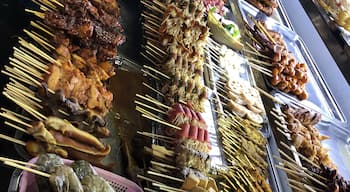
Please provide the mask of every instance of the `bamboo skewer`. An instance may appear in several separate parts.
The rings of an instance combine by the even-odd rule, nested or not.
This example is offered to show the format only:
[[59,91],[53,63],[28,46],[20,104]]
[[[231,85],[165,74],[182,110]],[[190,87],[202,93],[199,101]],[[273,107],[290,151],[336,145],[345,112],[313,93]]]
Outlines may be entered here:
[[36,11],[28,9],[25,9],[25,12],[31,13],[40,18],[40,19],[44,19],[45,18],[45,14],[41,12]]
[[152,164],[163,167],[167,168],[172,169],[178,170],[180,168],[177,168],[177,167],[162,163],[154,161],[150,161],[151,163]]
[[4,112],[16,117],[29,121],[31,121],[33,120],[29,118],[20,114],[14,112],[10,110],[5,108],[1,108],[2,112],[3,110]]
[[157,176],[173,180],[173,181],[177,181],[183,183],[184,181],[185,180],[181,179],[167,175],[160,173],[159,173],[152,171],[147,171],[148,174]]
[[25,33],[36,41],[45,48],[49,51],[55,49],[55,47],[48,43],[48,40],[36,33],[32,31],[31,32],[25,29],[24,30]]
[[144,117],[157,122],[170,127],[178,130],[181,130],[181,128],[179,127],[166,122],[153,117],[145,114],[142,114],[142,117]]
[[165,136],[163,135],[156,134],[147,132],[143,132],[137,131],[138,134],[146,136],[154,136],[158,138],[167,139],[165,140],[173,141],[174,139],[175,138]]
[[22,46],[34,52],[35,53],[48,61],[58,65],[58,66],[62,66],[61,65],[58,61],[51,57],[47,54],[35,46],[33,44],[29,43],[23,39],[22,38],[18,38],[20,39],[19,42]]
[[171,78],[167,75],[149,66],[145,65],[143,65],[143,67],[149,70],[153,71],[158,74],[165,78],[170,80]]
[[136,105],[135,110],[141,113],[142,114],[144,114],[159,120],[163,120],[163,119],[159,117],[155,114],[154,114],[149,111],[148,111],[141,107],[137,106]]
[[270,67],[275,66],[271,63],[260,60],[254,59],[256,58],[247,57],[248,61],[255,62],[257,64],[262,64]]
[[41,26],[35,22],[34,21],[30,21],[30,25],[44,32],[49,35],[49,36],[54,37],[54,34],[52,33],[48,30]]
[[272,77],[272,72],[271,70],[261,66],[253,63],[251,62],[246,62],[246,64],[255,69],[261,72],[265,72],[266,73],[271,77]]
[[164,55],[167,55],[167,53],[163,50],[156,46],[150,41],[147,41],[146,44],[148,44],[152,47],[160,52]]
[[142,72],[146,75],[148,75],[156,80],[160,81],[160,79],[156,76],[152,74],[147,70],[141,69],[141,73]]
[[157,61],[157,63],[160,63],[161,61],[159,57],[157,57],[149,51],[146,49],[145,52],[147,54],[153,58],[153,59]]
[[303,172],[299,172],[294,170],[289,169],[279,165],[275,165],[275,167],[282,170],[288,172],[286,173],[291,173],[296,175],[305,177],[309,179],[310,179],[318,184],[323,187],[327,188],[327,185],[326,185],[320,181],[313,177],[312,177],[309,175]]
[[275,97],[265,91],[257,86],[254,86],[255,90],[256,89],[261,93],[269,98],[273,101],[279,104],[284,104],[284,103]]
[[0,157],[0,161],[4,161],[3,162],[5,161],[12,162],[23,165],[28,166],[35,167],[39,167],[35,164],[26,162],[17,160],[4,157]]
[[307,158],[303,155],[299,153],[299,152],[295,150],[290,148],[289,146],[288,148],[288,145],[281,141],[280,144],[292,152],[294,152],[304,160],[306,161],[315,167],[320,168],[319,166]]
[[[160,54],[162,53],[156,50],[154,49],[156,48],[151,47],[151,46],[147,44],[143,47],[145,48],[145,52],[149,54],[152,54],[149,52],[151,51],[152,52],[157,56],[152,56],[158,58],[158,59],[156,60],[160,62],[164,60],[162,58],[165,56]],[[147,50],[151,50],[149,51]]]
[[153,192],[158,192],[158,191],[145,187],[143,189],[144,191]]
[[154,99],[151,99],[141,95],[140,94],[136,94],[136,97],[138,97],[145,100],[155,104],[156,105],[169,110],[170,109],[172,108],[168,106],[167,106],[160,102]]
[[250,15],[249,14],[249,18],[253,21],[255,25],[261,32],[265,34],[265,35],[269,40],[275,44],[276,44],[275,40],[274,40],[265,28],[264,26],[263,26],[258,22]]
[[159,183],[162,184],[162,183],[153,179],[146,177],[142,175],[137,174],[137,178],[138,178],[151,182],[155,183]]
[[137,104],[145,107],[155,111],[165,115],[167,115],[167,113],[161,110],[155,108],[143,103],[136,100],[134,102]]
[[6,140],[20,145],[24,146],[27,144],[25,142],[11,137],[1,134],[0,133],[0,138]]
[[147,19],[152,20],[159,23],[161,22],[161,19],[154,16],[155,15],[150,14],[147,12],[143,12],[142,11],[141,16]]
[[151,59],[143,52],[139,53],[150,62],[155,65],[157,64]]
[[7,121],[5,121],[5,125],[11,126],[12,127],[24,133],[28,134],[30,133],[26,130],[22,128]]
[[50,174],[39,171],[28,167],[23,166],[13,162],[8,161],[4,161],[4,164],[17,168],[33,173],[44,177],[50,178]]

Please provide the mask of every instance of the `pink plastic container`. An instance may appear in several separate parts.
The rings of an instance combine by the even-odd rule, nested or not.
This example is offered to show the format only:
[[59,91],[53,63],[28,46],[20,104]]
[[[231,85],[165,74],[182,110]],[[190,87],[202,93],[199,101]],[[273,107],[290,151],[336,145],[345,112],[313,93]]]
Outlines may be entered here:
[[[104,179],[108,181],[111,186],[118,192],[143,192],[143,191],[138,185],[131,181],[125,178],[111,172],[101,169],[97,167],[94,167],[99,176],[103,177]],[[29,172],[23,170],[19,185],[19,192],[29,192],[38,191],[35,179],[35,175]],[[74,161],[66,159],[62,159],[65,165],[69,165]],[[34,158],[29,161],[31,163],[35,163],[37,158]]]

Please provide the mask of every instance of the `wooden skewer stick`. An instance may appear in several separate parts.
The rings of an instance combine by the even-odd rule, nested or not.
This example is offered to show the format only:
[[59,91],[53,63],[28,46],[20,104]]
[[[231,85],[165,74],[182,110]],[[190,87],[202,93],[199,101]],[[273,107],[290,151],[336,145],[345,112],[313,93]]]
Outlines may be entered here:
[[35,96],[35,95],[29,93],[22,90],[21,89],[14,86],[10,84],[9,83],[7,87],[12,90],[15,91],[19,92],[23,95],[39,103],[43,102],[42,101],[36,97]]
[[328,186],[323,183],[315,178],[314,178],[307,174],[303,172],[299,172],[294,170],[289,169],[279,165],[275,165],[275,167],[285,171],[289,173],[295,174],[295,175],[307,177],[307,178],[312,180],[318,184],[323,187],[328,188]]
[[261,93],[269,98],[273,101],[279,104],[283,104],[283,102],[278,99],[265,91],[257,86],[254,86],[255,90],[256,89]]
[[144,186],[143,190],[149,192],[158,192],[158,191],[145,187]]
[[163,9],[166,10],[166,8],[167,8],[165,4],[157,0],[155,0],[151,1]]
[[148,44],[160,52],[164,55],[168,55],[167,54],[165,51],[158,47],[153,44],[152,41],[147,41],[146,43]]
[[13,54],[15,58],[24,62],[28,65],[45,73],[47,74],[51,73],[48,70],[49,67],[45,64],[42,63],[42,61],[40,61],[31,54],[26,53],[19,49],[15,48],[14,49],[14,54]]
[[165,78],[170,79],[168,80],[172,79],[167,75],[149,66],[145,65],[142,66],[145,68],[151,70],[164,77]]
[[[164,54],[157,49],[152,46],[148,43],[145,43],[147,44],[143,47],[147,50],[148,50],[152,51],[155,55],[157,55],[159,61],[162,61],[164,57],[166,54]],[[147,42],[149,42],[148,40]]]
[[35,22],[34,21],[30,21],[30,25],[38,29],[39,29],[52,37],[55,35],[48,30],[41,26]]
[[157,63],[160,63],[161,61],[161,59],[150,52],[149,50],[145,49],[144,52],[150,56],[155,60],[156,60]]
[[57,0],[47,0],[50,1],[62,7],[64,7],[64,5],[60,2]]
[[248,60],[253,62],[257,64],[261,64],[272,67],[273,66],[275,66],[273,64],[268,62],[264,61],[249,57],[247,57]]
[[277,113],[272,110],[271,109],[270,114],[280,121],[282,124],[286,124],[286,123],[285,119],[281,116],[277,114]]
[[35,46],[33,44],[29,43],[23,39],[22,38],[18,38],[20,39],[19,42],[22,46],[32,51],[43,58],[46,59],[46,60],[58,65],[58,66],[62,66],[61,65],[58,61],[51,57],[41,50]]
[[153,78],[154,78],[154,79],[159,81],[160,79],[156,76],[152,74],[147,70],[141,69],[141,72],[143,72],[145,76],[147,75]]
[[155,22],[151,20],[147,20],[143,23],[148,23],[157,28],[161,27],[160,26],[160,24],[158,24]]
[[249,64],[249,66],[250,66],[254,69],[270,77],[272,77],[272,74],[269,72],[268,72],[261,68],[255,65]]
[[252,34],[246,31],[245,30],[245,34],[256,44],[261,47],[262,47],[261,43],[257,40],[256,41],[256,37],[255,39]]
[[147,60],[153,64],[156,65],[156,62],[153,61],[153,59],[151,59],[143,52],[139,53]]
[[159,13],[162,14],[165,12],[159,9],[155,6],[148,3],[143,0],[140,1],[140,2],[149,9],[151,10]]
[[152,113],[142,108],[142,107],[137,106],[136,105],[135,110],[141,113],[142,114],[143,114],[147,115],[156,119],[162,120],[164,119],[162,119],[155,114]]
[[39,167],[35,164],[26,162],[13,159],[12,159],[5,157],[0,157],[0,161],[5,161],[12,162],[23,165],[34,167]]
[[26,130],[22,128],[7,121],[5,121],[5,125],[11,126],[12,127],[24,133],[28,134],[30,133]]
[[49,6],[49,5],[46,4],[45,6],[42,1],[34,0],[32,0],[33,2],[37,4],[37,5],[41,7],[45,7],[46,10],[54,10],[54,8]]
[[160,19],[150,15],[151,14],[147,14],[147,12],[143,12],[142,11],[141,16],[148,20],[151,20],[157,23],[158,23],[159,26],[161,21]]
[[[255,54],[260,54],[258,50],[246,41],[245,44],[247,47],[254,51]],[[268,57],[267,57],[268,59],[270,58]],[[245,50],[246,50],[246,49],[245,48]],[[264,55],[263,54],[263,56],[264,56]],[[265,55],[265,57],[266,57],[266,56]]]
[[142,114],[142,117],[144,117],[157,122],[170,127],[178,130],[181,130],[181,128],[166,122],[153,117],[145,114]]
[[45,18],[45,14],[41,12],[36,11],[28,9],[25,9],[25,12],[31,13],[40,18],[43,19]]
[[161,110],[155,108],[143,103],[136,100],[134,102],[137,104],[145,107],[155,111],[165,115],[167,115],[167,113]]
[[149,30],[159,35],[160,35],[162,34],[147,23],[144,22],[143,25],[145,29],[145,30]]
[[24,31],[25,33],[36,41],[45,48],[49,51],[55,49],[55,47],[50,44],[49,44],[47,39],[45,39],[37,34],[38,33],[27,31],[29,30],[24,29]]
[[30,124],[26,123],[18,118],[13,114],[12,114],[9,112],[2,112],[1,114],[0,112],[0,116],[1,116],[8,119],[20,124],[25,126],[29,128],[32,127]]
[[44,177],[50,178],[50,174],[43,172],[27,167],[23,166],[13,162],[8,161],[4,161],[4,164],[17,168],[33,173]]
[[162,163],[154,161],[150,161],[151,163],[152,164],[163,167],[167,168],[172,169],[178,170],[180,168],[177,168],[177,167]]
[[275,41],[267,31],[264,26],[263,26],[250,15],[249,14],[249,18],[253,21],[255,25],[261,32],[265,34],[265,35],[269,40],[275,44],[276,43]]
[[181,179],[167,175],[164,174],[151,171],[147,171],[148,174],[157,176],[173,180],[173,181],[177,181],[183,183],[184,181],[185,180]]
[[305,192],[305,189],[302,189],[297,186],[296,186],[292,184],[288,184],[291,188],[299,192]]
[[265,71],[263,72],[268,73],[268,75],[272,77],[272,72],[271,70],[266,68],[259,65],[257,65],[251,62],[246,62],[246,64],[247,64],[253,68],[260,71],[261,72]]
[[143,132],[137,131],[138,134],[146,136],[153,136],[164,139],[172,141],[174,140],[174,138],[165,136],[163,135],[156,134],[147,132]]
[[138,178],[151,182],[155,183],[159,183],[162,184],[162,183],[153,179],[146,177],[142,175],[137,174],[137,178]]
[[297,151],[292,149],[293,148],[287,147],[289,146],[282,141],[280,141],[280,144],[286,148],[287,149],[298,154],[301,158],[309,163],[315,167],[320,168],[320,167],[309,159],[305,157],[305,156],[301,154]]
[[5,108],[1,108],[1,110],[5,112],[20,118],[28,121],[33,121],[33,120],[27,117],[20,114],[14,112],[10,110]]
[[170,109],[172,108],[168,106],[163,104],[163,103],[160,102],[152,98],[153,99],[149,98],[148,98],[139,94],[135,94],[137,95],[135,96],[145,100],[155,104],[156,105],[169,110]]
[[14,143],[24,146],[27,144],[23,141],[10,137],[6,135],[0,134],[0,138]]
[[22,103],[22,102],[17,100],[7,93],[5,92],[3,92],[3,96],[4,95],[11,100],[24,109],[35,117],[39,119],[39,120],[43,120],[47,118],[46,117],[38,112],[34,109],[30,107],[26,104]]
[[257,22],[256,23],[259,29],[260,28],[264,34],[268,37],[271,42],[273,42],[273,44],[276,44],[276,41],[275,41],[267,30],[261,23]]
[[16,79],[22,82],[32,86],[36,86],[33,82],[20,76],[14,74],[10,72],[2,70],[1,73],[2,73],[8,76]]

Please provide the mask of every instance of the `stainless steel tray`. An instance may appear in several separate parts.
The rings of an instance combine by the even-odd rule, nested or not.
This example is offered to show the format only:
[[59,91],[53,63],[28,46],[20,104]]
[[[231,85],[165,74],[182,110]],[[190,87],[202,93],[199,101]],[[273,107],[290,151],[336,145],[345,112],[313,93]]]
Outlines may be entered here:
[[[274,20],[270,18],[263,18],[267,26],[267,28],[278,32],[282,35],[287,45],[288,50],[293,53],[297,60],[306,63],[308,67],[309,71],[308,70],[309,81],[306,86],[306,89],[309,94],[309,99],[302,101],[300,101],[296,98],[285,93],[281,93],[287,100],[291,100],[294,102],[300,102],[304,105],[317,111],[321,113],[330,120],[337,123],[341,126],[345,125],[347,121],[345,117],[334,98],[332,94],[329,90],[322,76],[314,62],[302,39],[297,34],[286,27],[278,23]],[[244,20],[251,24],[252,21],[248,20],[248,15],[254,16],[256,20],[257,19],[261,20],[257,12],[247,6],[243,5],[241,10]],[[274,88],[270,83],[269,79],[265,81],[270,85],[270,87]]]
[[[283,184],[281,184],[280,178],[275,167],[275,163],[273,157],[273,155],[277,155],[271,147],[272,146],[271,141],[272,141],[270,137],[268,138],[267,139],[268,143],[266,145],[266,152],[267,154],[266,161],[268,165],[267,172],[268,170],[268,176],[267,181],[273,191],[276,192],[283,191],[282,188]],[[222,114],[224,113],[222,105],[220,102],[215,102],[219,100],[211,100],[211,104],[213,111],[214,118],[215,117],[219,115],[218,112]],[[220,145],[220,152],[222,155],[222,160],[223,164],[221,164],[221,165],[228,165],[226,163],[225,155],[222,150],[220,137],[219,139],[218,137],[218,142]],[[216,118],[215,118],[214,122],[215,122],[215,126],[218,127],[217,120]],[[267,124],[263,125],[266,126],[270,126]],[[220,167],[220,165],[220,164],[216,164],[219,165]],[[267,129],[270,130],[270,128]]]
[[277,0],[277,2],[279,6],[278,8],[274,9],[273,14],[269,17],[260,11],[255,7],[246,1],[244,0],[238,0],[238,6],[242,14],[245,8],[245,10],[249,9],[251,13],[252,12],[256,13],[255,17],[256,16],[257,16],[261,18],[270,18],[282,24],[287,27],[292,29],[289,19],[286,14],[286,12],[283,7],[279,0]]
[[[318,129],[320,134],[324,135],[330,138],[321,142],[322,146],[329,149],[328,153],[330,157],[337,167],[340,174],[344,179],[349,180],[350,178],[350,133],[345,130],[340,129],[336,128],[333,124],[322,119],[315,127]],[[283,97],[280,93],[273,94],[278,98],[282,98]],[[275,108],[280,111],[280,105],[275,104]],[[297,103],[293,104],[298,106]],[[305,107],[304,105],[300,107]]]

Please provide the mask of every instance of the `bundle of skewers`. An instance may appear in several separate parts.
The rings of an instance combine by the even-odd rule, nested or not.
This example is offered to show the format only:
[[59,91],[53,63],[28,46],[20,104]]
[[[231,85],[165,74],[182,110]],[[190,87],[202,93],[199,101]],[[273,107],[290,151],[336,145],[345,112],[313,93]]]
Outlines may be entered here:
[[247,0],[247,2],[248,2],[264,13],[268,16],[270,16],[272,15],[274,10],[279,7],[277,0]]
[[[99,175],[92,165],[86,161],[80,160],[73,162],[68,165],[58,156],[54,154],[47,153],[39,155],[34,163],[28,162],[24,162],[8,158],[0,157],[0,160],[4,162],[4,164],[10,166],[26,171],[27,173],[22,176],[22,182],[27,184],[29,186],[19,186],[22,187],[28,187],[20,190],[27,191],[74,191],[78,192],[89,191],[97,191],[114,192],[115,190],[109,183],[109,182]],[[35,179],[31,178],[34,183],[29,183],[30,177],[30,173],[33,174]]]
[[261,71],[271,77],[271,85],[286,93],[290,93],[296,96],[299,100],[304,100],[308,98],[308,94],[306,91],[306,85],[308,81],[308,68],[306,64],[302,62],[297,60],[293,54],[288,51],[286,44],[281,34],[275,31],[267,29],[265,23],[261,21],[256,21],[254,18],[250,17],[253,22],[254,22],[254,26],[250,26],[246,23],[247,35],[252,41],[253,46],[264,56],[269,57],[266,60],[262,57],[263,62],[259,62],[267,66],[261,67]]
[[329,137],[320,135],[315,125],[321,121],[321,114],[317,112],[304,108],[295,106],[289,104],[281,106],[280,111],[274,108],[271,112],[272,115],[276,117],[275,123],[279,126],[277,130],[287,137],[291,141],[293,148],[282,142],[281,143],[282,146],[296,154],[300,159],[302,163],[298,163],[293,159],[280,150],[280,152],[285,158],[280,160],[281,165],[276,167],[285,170],[289,177],[288,179],[290,186],[296,191],[348,191],[350,188],[349,181],[345,181],[343,177],[337,172],[337,167],[328,155],[328,149],[322,146],[321,142]]
[[118,20],[120,12],[117,1],[97,1],[93,0],[73,1],[66,1],[50,0],[48,1],[33,1],[39,6],[39,10],[25,10],[36,17],[30,23],[30,28],[23,30],[29,37],[19,39],[19,46],[14,48],[14,52],[9,63],[2,72],[9,77],[9,81],[4,90],[3,95],[21,107],[24,112],[20,114],[10,110],[2,108],[1,116],[5,118],[5,124],[31,136],[33,140],[24,142],[2,135],[2,138],[24,145],[29,153],[33,155],[49,152],[76,159],[84,159],[97,164],[110,153],[111,147],[102,143],[99,138],[110,137],[110,131],[106,126],[105,117],[112,105],[113,95],[106,87],[106,81],[115,75],[113,63],[117,55],[116,47],[125,41],[125,37],[121,34],[123,30]]
[[140,2],[144,5],[144,9],[141,15],[144,20],[143,24],[145,41],[144,48],[141,54],[147,60],[168,77],[162,83],[162,92],[165,96],[166,102],[171,105],[181,100],[186,102],[189,101],[196,111],[204,111],[203,104],[207,98],[206,89],[202,82],[204,57],[204,48],[209,34],[209,30],[204,20],[204,14],[205,8],[202,1],[155,1],[144,0]]
[[153,185],[144,188],[145,191],[159,190],[164,191],[218,191],[215,180],[209,174],[211,167],[211,160],[209,153],[211,148],[209,138],[206,122],[200,113],[195,111],[189,104],[181,103],[176,103],[170,107],[163,104],[151,97],[136,95],[141,101],[136,100],[136,110],[140,112],[142,116],[157,123],[159,125],[156,132],[137,132],[141,135],[154,139],[153,145],[144,147],[145,152],[151,156],[151,160],[146,170],[144,175],[137,175],[141,179],[149,182]]
[[223,146],[223,151],[225,155],[228,165],[220,171],[218,176],[223,178],[219,185],[226,191],[272,191],[269,185],[266,181],[268,177],[267,170],[268,166],[266,162],[266,148],[267,140],[258,130],[251,121],[242,118],[229,112],[218,113],[218,128]]
[[216,90],[221,102],[227,110],[229,110],[243,118],[247,118],[256,124],[262,124],[264,120],[265,109],[260,96],[259,90],[252,86],[251,83],[245,80],[241,77],[241,73],[246,72],[247,66],[243,67],[245,60],[242,56],[230,49],[223,45],[219,47],[216,45],[211,43],[210,51],[212,52],[213,62],[211,62],[213,70],[218,78],[217,80],[214,80],[216,84]]

